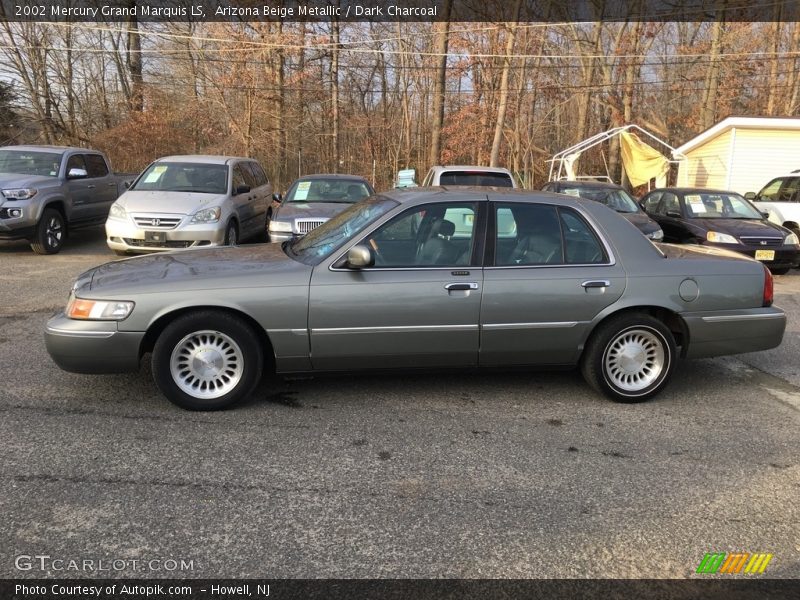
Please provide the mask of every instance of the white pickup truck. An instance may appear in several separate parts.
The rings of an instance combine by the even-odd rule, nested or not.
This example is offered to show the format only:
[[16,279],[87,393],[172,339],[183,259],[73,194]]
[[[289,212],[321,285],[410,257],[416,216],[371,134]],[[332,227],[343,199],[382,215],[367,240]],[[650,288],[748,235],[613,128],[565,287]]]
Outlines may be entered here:
[[769,220],[791,230],[800,236],[800,170],[792,173],[774,178],[757,193],[749,192],[744,197],[753,202],[760,211],[768,214]]

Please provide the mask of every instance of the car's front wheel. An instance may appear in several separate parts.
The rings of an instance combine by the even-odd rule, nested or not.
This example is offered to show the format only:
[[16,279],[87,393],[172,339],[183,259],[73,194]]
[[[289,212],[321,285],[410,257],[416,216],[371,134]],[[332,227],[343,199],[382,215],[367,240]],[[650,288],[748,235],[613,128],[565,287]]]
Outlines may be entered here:
[[581,367],[584,378],[594,388],[617,402],[632,403],[646,400],[659,393],[666,385],[673,371],[676,353],[676,346],[672,332],[658,319],[643,313],[629,313],[609,320],[601,325],[588,342],[583,357]]
[[31,243],[32,250],[38,254],[54,254],[59,252],[63,244],[66,232],[66,226],[63,215],[58,210],[51,208],[46,208],[36,226],[35,236]]
[[158,387],[169,400],[180,407],[191,410],[217,410],[229,407],[244,399],[252,392],[260,379],[263,365],[263,351],[257,335],[248,324],[236,316],[221,311],[205,310],[187,314],[179,317],[167,326],[158,338],[153,349],[152,362],[153,376]]
[[224,246],[236,246],[238,242],[238,229],[237,225],[235,221],[230,221],[227,226],[224,241]]

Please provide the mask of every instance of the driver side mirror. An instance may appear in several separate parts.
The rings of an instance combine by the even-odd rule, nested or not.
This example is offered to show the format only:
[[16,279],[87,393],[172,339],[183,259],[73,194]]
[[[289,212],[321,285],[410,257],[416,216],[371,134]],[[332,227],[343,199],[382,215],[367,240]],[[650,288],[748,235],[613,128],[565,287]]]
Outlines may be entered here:
[[80,179],[88,177],[88,173],[85,169],[74,167],[68,171],[67,178],[70,179]]
[[357,269],[365,268],[373,266],[375,261],[373,252],[368,246],[362,245],[356,245],[349,249],[347,254],[346,265],[348,268]]
[[280,203],[282,202],[282,194],[280,193],[273,193],[272,198],[275,202]]
[[744,198],[751,201],[756,199],[756,194],[753,192],[747,192],[744,196]]
[[235,191],[235,195],[245,194],[250,192],[251,189],[249,185],[244,184],[238,186]]
[[769,219],[770,215],[769,211],[759,211],[763,218],[768,219]]

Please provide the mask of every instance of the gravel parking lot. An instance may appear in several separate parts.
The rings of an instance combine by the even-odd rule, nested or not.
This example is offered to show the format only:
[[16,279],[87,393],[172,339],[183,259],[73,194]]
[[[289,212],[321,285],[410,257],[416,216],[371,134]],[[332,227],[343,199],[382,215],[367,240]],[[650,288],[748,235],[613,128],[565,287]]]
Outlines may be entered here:
[[264,385],[250,403],[224,413],[189,413],[172,406],[156,391],[147,366],[133,376],[82,376],[60,372],[45,352],[42,333],[46,318],[63,306],[75,275],[111,258],[99,228],[76,233],[58,256],[36,256],[25,243],[0,243],[0,479],[0,577],[91,576],[97,573],[19,570],[14,562],[19,555],[46,555],[63,560],[186,560],[185,571],[129,567],[103,576],[278,577],[462,577],[466,578],[635,577],[690,577],[706,552],[773,552],[768,577],[797,577],[800,572],[800,471],[798,433],[800,422],[800,270],[776,279],[776,304],[788,311],[789,325],[782,347],[755,355],[680,363],[670,388],[656,400],[640,405],[616,405],[590,392],[577,372],[368,376],[295,380]]

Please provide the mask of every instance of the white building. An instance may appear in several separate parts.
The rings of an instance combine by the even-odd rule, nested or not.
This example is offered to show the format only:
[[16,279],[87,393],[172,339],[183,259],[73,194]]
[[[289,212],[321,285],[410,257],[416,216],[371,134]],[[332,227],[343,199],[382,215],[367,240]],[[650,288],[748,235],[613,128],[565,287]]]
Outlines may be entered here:
[[714,188],[735,191],[740,193],[757,192],[773,177],[800,169],[800,118],[756,117],[728,117],[676,149],[673,156],[678,157],[683,154],[686,158],[679,163],[677,185],[684,187]]

